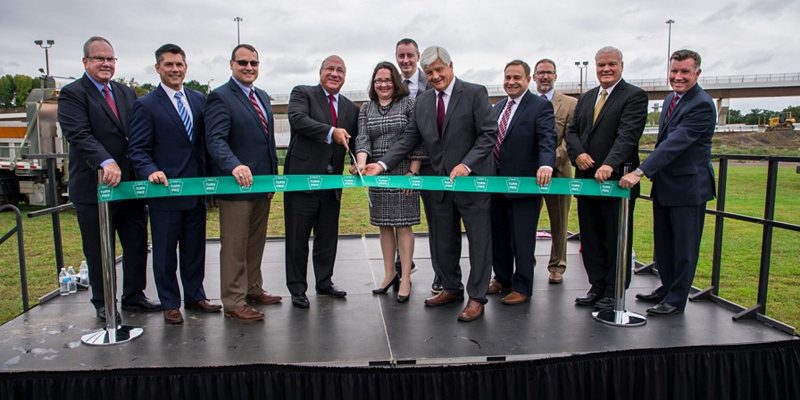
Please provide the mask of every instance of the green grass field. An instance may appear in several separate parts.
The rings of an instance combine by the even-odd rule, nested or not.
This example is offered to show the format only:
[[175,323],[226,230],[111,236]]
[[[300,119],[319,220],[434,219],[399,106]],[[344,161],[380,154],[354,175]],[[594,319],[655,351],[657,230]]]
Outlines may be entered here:
[[[730,220],[726,220],[724,233],[720,296],[749,308],[756,303],[763,226]],[[767,315],[796,327],[800,327],[800,267],[798,260],[800,245],[800,233],[775,229],[772,248]],[[57,289],[57,283],[51,222],[50,217],[27,218],[23,216],[27,275],[31,304],[35,304],[42,295]],[[763,216],[766,179],[766,167],[748,166],[732,166],[729,170],[727,203],[727,211],[758,217]],[[20,314],[22,309],[20,290],[16,236],[0,246],[0,324]],[[779,174],[775,219],[800,225],[800,174],[795,173],[795,167],[781,167]],[[340,223],[340,234],[378,233],[378,228],[369,225],[367,201],[362,187],[344,191]],[[650,202],[641,200],[636,203],[634,230],[634,247],[638,261],[645,262],[652,259],[652,215]],[[81,251],[80,238],[74,211],[61,213],[65,265],[78,266],[83,258]],[[707,217],[701,251],[701,257],[694,285],[703,289],[710,285],[714,224],[714,217]],[[268,236],[282,236],[284,231],[282,194],[278,193],[272,203]],[[213,208],[208,215],[208,237],[218,237],[218,213]],[[9,211],[0,214],[0,235],[13,228],[14,216]],[[578,231],[578,224],[574,202],[571,210],[570,231]],[[540,219],[540,229],[549,229],[547,213],[543,212]],[[643,182],[642,193],[649,193],[649,182]],[[423,223],[414,231],[427,231],[427,226]],[[25,206],[22,213],[37,209]],[[707,207],[715,208],[716,204],[712,201]]]

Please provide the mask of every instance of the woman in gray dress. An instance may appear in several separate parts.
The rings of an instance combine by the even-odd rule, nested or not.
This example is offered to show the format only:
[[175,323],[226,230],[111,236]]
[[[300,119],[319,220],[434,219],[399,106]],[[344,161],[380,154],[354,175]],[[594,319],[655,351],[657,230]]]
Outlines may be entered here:
[[[370,224],[380,227],[380,241],[384,263],[385,275],[380,287],[372,291],[377,294],[386,293],[390,286],[396,289],[398,302],[405,302],[409,299],[411,285],[410,276],[414,244],[414,236],[411,226],[420,224],[419,195],[414,191],[400,189],[369,187],[369,197],[371,202],[370,213]],[[395,66],[388,62],[381,62],[375,67],[369,89],[369,101],[361,107],[358,121],[359,133],[356,140],[357,169],[363,170],[368,161],[379,159],[401,136],[413,113],[414,99],[409,97],[408,90]],[[391,171],[382,173],[385,175],[418,175],[422,160],[428,156],[424,147],[420,146],[410,156]],[[395,267],[395,254],[399,248],[402,276],[398,276]]]

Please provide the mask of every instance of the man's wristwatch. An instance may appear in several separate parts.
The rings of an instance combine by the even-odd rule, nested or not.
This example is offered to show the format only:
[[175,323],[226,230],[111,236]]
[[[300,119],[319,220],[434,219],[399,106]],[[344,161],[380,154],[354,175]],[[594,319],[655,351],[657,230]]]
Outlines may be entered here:
[[636,168],[634,172],[635,175],[640,178],[644,176],[644,173],[640,168]]

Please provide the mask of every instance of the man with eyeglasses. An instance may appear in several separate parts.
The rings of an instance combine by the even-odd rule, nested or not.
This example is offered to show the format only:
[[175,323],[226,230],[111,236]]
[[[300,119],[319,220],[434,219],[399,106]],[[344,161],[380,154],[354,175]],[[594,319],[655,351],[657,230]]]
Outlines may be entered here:
[[270,205],[274,193],[249,193],[257,175],[276,175],[278,168],[273,116],[270,99],[266,92],[254,86],[260,67],[258,52],[252,45],[240,44],[232,51],[230,65],[232,76],[228,82],[210,93],[205,104],[205,121],[208,152],[213,161],[212,176],[233,176],[240,187],[241,194],[218,195],[220,215],[220,278],[221,296],[225,316],[245,322],[264,320],[264,313],[252,307],[251,303],[266,305],[279,303],[282,297],[273,295],[264,290],[261,269]]
[[[557,79],[556,63],[549,59],[541,59],[535,65],[533,78],[536,84],[538,96],[550,100],[553,106],[555,115],[555,125],[557,134],[555,167],[553,173],[553,178],[569,178],[573,176],[565,139],[566,129],[572,118],[578,100],[555,91],[554,86]],[[571,199],[570,195],[544,195],[543,198],[546,205],[550,222],[551,240],[551,249],[548,267],[550,284],[558,284],[563,282],[563,274],[566,268],[566,244],[568,229],[568,218]]]
[[[136,180],[128,156],[129,119],[132,113],[132,104],[136,97],[133,89],[112,81],[116,64],[115,52],[109,41],[99,36],[93,36],[86,41],[83,47],[83,62],[85,70],[83,77],[65,86],[62,90],[58,100],[58,119],[63,133],[70,144],[69,159],[69,195],[75,207],[82,240],[83,249],[89,269],[90,283],[92,290],[91,302],[96,307],[96,316],[105,322],[105,313],[102,256],[97,195],[97,170],[103,170],[102,183],[114,188],[122,181]],[[110,203],[112,247],[116,235],[120,237],[123,253],[123,288],[121,300],[122,309],[126,311],[153,312],[162,310],[160,303],[147,298],[144,293],[146,285],[147,239],[147,219],[144,200],[126,200]]]
[[[343,175],[345,155],[355,146],[359,108],[339,92],[345,81],[346,67],[341,57],[332,55],[324,59],[319,70],[320,78],[318,86],[298,85],[291,91],[288,107],[288,113],[291,135],[284,168],[284,174]],[[284,197],[284,209],[286,232],[286,278],[293,305],[300,308],[308,308],[310,303],[305,293],[308,287],[306,279],[309,247],[308,242],[313,229],[314,235],[312,261],[316,280],[315,289],[317,293],[344,299],[346,292],[331,282],[338,243],[338,223],[341,201],[341,189],[325,190],[285,192]]]

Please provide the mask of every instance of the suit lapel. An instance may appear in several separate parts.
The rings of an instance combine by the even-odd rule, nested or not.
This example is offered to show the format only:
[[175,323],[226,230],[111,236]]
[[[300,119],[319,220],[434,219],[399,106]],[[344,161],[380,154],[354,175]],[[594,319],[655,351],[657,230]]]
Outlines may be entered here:
[[447,130],[451,116],[457,108],[459,103],[462,96],[463,86],[458,78],[453,78],[456,80],[453,89],[451,97],[446,108],[445,117],[442,130],[442,138],[444,138],[447,133]]
[[333,121],[329,103],[324,91],[323,90],[320,85],[314,86],[314,94],[321,111],[326,115],[327,121],[328,124],[333,125]]
[[511,119],[508,124],[507,128],[505,132],[505,139],[513,132],[513,128],[515,124],[522,116],[526,111],[527,107],[529,107],[531,98],[534,95],[528,91],[523,96],[520,100],[519,104]]
[[[624,80],[620,79],[620,80],[616,86],[613,90],[608,96],[603,106],[600,111],[596,120],[592,127],[597,126],[607,112],[613,105],[616,100],[623,95],[623,91],[624,91],[627,85]],[[594,107],[592,107],[592,118],[593,116]]]
[[[84,86],[86,90],[90,97],[94,98],[101,106],[106,113],[110,120],[114,122],[122,132],[123,129],[121,122],[114,113],[105,99],[102,93],[98,90],[94,84],[88,77],[84,76]],[[112,91],[116,88],[112,87]],[[115,103],[117,102],[115,99]]]

